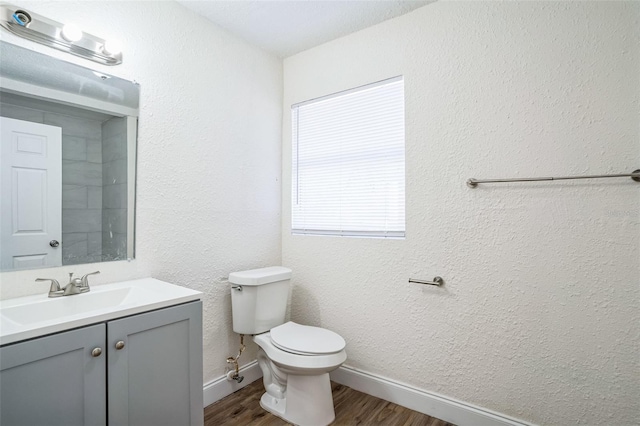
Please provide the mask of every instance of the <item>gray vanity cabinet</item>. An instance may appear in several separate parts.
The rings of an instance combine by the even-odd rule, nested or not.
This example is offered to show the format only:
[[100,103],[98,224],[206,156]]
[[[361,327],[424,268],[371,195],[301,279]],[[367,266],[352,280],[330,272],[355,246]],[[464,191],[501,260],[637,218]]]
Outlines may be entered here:
[[31,340],[0,347],[0,426],[27,425],[68,426],[81,425],[142,426],[146,425],[201,426],[203,421],[202,353],[202,302],[195,301]]
[[195,302],[108,322],[107,343],[109,348],[108,367],[108,417],[110,425],[151,425],[156,426],[203,425],[202,346],[202,335],[201,302]]
[[106,425],[106,355],[104,351],[106,324],[96,325],[23,342],[0,348],[0,426],[34,425],[63,426]]

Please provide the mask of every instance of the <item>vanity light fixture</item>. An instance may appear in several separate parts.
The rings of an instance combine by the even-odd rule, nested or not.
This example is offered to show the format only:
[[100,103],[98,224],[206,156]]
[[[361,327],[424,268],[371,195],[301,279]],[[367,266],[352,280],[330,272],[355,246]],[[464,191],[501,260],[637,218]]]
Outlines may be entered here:
[[107,40],[102,47],[102,51],[107,54],[110,55],[115,55],[121,53],[122,49],[121,44],[118,40]]
[[72,24],[67,24],[62,27],[61,34],[62,38],[71,43],[79,41],[82,37],[83,33],[79,28]]
[[0,4],[0,26],[14,34],[32,41],[106,65],[117,65],[122,63],[121,44],[116,41],[108,41],[84,32],[79,28],[70,23],[64,24],[54,21],[37,14],[16,6],[8,4]]

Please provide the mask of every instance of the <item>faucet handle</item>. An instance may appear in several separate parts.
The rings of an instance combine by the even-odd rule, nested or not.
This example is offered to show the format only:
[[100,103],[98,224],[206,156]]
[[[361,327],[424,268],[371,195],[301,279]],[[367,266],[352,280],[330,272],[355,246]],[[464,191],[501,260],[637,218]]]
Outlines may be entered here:
[[94,272],[85,274],[81,279],[82,285],[82,286],[87,287],[89,286],[88,280],[88,276],[98,274],[100,274],[100,271],[96,271]]
[[50,293],[54,292],[59,291],[61,290],[59,282],[55,279],[43,278],[36,278],[35,281],[37,282],[46,281],[50,281],[51,283],[50,289],[49,291]]

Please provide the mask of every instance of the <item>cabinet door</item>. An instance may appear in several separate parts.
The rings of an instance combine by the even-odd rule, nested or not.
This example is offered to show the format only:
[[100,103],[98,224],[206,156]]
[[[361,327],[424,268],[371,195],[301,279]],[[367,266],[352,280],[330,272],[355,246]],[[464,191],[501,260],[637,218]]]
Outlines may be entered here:
[[[106,425],[106,356],[104,349],[106,328],[104,324],[100,324],[6,346],[0,348],[0,422],[1,426],[28,425],[68,426],[75,425]],[[97,347],[103,351],[99,356],[93,356],[92,352]]]
[[133,425],[137,426],[152,425],[182,426],[203,424],[202,338],[202,303],[199,301],[107,322],[108,370],[108,424],[116,426]]

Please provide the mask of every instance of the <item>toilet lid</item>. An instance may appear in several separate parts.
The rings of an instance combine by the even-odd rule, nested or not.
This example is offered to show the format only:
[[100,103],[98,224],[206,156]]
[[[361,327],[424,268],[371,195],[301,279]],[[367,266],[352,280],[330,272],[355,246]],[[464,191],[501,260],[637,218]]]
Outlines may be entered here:
[[285,351],[295,353],[313,355],[330,354],[339,352],[345,348],[346,344],[345,340],[338,334],[329,330],[317,327],[301,325],[293,322],[289,322],[271,329],[270,334],[272,343],[277,347]]

